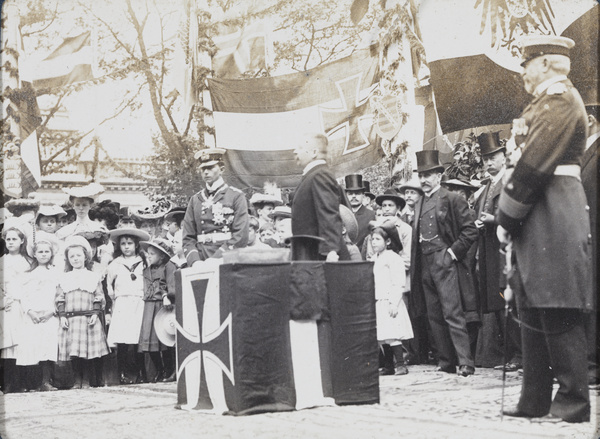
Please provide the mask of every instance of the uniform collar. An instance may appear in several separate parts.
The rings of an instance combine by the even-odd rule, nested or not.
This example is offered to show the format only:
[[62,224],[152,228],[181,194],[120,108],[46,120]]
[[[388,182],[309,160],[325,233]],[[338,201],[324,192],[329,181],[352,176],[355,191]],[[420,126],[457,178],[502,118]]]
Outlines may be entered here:
[[309,163],[304,169],[302,175],[306,175],[308,172],[314,168],[319,165],[326,165],[326,161],[321,159],[317,160],[315,160]]
[[222,177],[220,177],[211,185],[206,184],[206,189],[208,193],[213,193],[215,192],[223,186],[225,185],[225,183]]
[[536,97],[540,96],[549,87],[553,84],[568,79],[566,75],[558,75],[544,81],[538,85],[534,91],[533,95]]

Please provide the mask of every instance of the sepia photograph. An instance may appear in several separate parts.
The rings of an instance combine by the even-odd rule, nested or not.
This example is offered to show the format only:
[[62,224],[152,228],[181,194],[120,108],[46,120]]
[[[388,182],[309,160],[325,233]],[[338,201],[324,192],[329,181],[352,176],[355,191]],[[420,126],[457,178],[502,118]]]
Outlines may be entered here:
[[597,232],[600,130],[598,69],[600,9],[598,0],[69,0],[0,0],[1,141],[0,272],[0,439],[42,438],[216,438],[269,439],[414,437],[419,438],[600,438],[600,341],[598,337]]

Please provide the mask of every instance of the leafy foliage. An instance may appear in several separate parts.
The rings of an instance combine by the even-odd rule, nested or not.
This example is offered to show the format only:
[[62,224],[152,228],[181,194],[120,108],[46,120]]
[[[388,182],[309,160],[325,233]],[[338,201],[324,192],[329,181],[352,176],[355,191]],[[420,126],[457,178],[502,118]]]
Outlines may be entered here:
[[483,162],[481,157],[480,148],[475,135],[472,131],[465,140],[454,145],[453,152],[453,161],[445,172],[449,179],[476,180],[481,180],[485,177],[485,172],[483,168]]

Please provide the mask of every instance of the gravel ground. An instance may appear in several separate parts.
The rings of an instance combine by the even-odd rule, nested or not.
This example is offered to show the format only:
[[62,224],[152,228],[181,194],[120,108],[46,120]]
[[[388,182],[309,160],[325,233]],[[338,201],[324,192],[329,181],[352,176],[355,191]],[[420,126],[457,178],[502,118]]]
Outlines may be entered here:
[[[2,397],[0,432],[2,439],[41,438],[45,439],[142,438],[277,438],[367,438],[402,437],[443,439],[448,438],[541,438],[598,439],[598,390],[591,390],[593,421],[589,423],[573,424],[562,422],[554,424],[539,424],[526,419],[508,418],[500,419],[501,393],[501,372],[490,369],[477,369],[475,376],[465,378],[434,371],[434,366],[409,366],[409,375],[396,377],[381,377],[380,382],[381,404],[316,408],[292,412],[271,413],[240,417],[209,415],[175,409],[176,387],[174,383],[106,387],[94,389],[9,394]],[[519,396],[521,379],[517,373],[508,373],[505,391],[506,407],[515,405]]]

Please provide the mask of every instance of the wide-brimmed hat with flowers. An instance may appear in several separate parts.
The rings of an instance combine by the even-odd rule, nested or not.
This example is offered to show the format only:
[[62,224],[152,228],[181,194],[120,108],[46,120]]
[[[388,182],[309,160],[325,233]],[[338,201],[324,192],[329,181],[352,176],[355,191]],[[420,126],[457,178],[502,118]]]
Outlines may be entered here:
[[173,207],[173,203],[165,198],[162,198],[157,200],[151,204],[143,208],[137,210],[132,213],[132,217],[142,220],[155,220],[163,218]]
[[92,200],[95,202],[98,196],[102,194],[105,190],[103,186],[97,183],[91,183],[85,186],[66,188],[61,189],[71,198],[87,198]]

